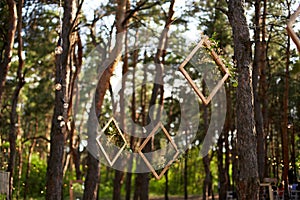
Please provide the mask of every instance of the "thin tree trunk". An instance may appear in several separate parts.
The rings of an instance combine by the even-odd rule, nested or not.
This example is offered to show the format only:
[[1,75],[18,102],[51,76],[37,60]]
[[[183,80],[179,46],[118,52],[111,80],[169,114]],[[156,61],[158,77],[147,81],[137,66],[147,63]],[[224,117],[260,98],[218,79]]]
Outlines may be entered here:
[[[74,64],[76,67],[76,69],[73,75],[72,80],[70,84],[71,89],[70,90],[70,96],[73,97],[73,94],[76,92],[75,104],[73,109],[73,98],[70,99],[68,114],[69,118],[71,118],[73,111],[73,115],[72,119],[76,118],[79,99],[78,100],[79,96],[78,86],[76,80],[81,70],[82,65],[83,49],[80,35],[78,32],[76,35],[76,41],[73,47],[72,46],[73,54],[73,58]],[[70,138],[70,145],[69,143],[72,158],[72,162],[73,162],[75,166],[76,178],[77,180],[81,180],[80,160],[80,156],[79,147],[80,139],[75,133],[75,122],[76,121],[72,120],[70,126],[69,136]],[[75,50],[77,49],[77,54],[76,54]]]
[[[147,89],[145,84],[142,84],[141,89],[140,95],[141,99],[140,98],[141,116],[141,123],[144,127],[145,126],[147,121],[146,110]],[[134,200],[141,200],[141,193],[143,192],[142,183],[141,174],[137,174],[136,178],[135,179],[135,185],[134,196]],[[146,66],[143,70],[143,74],[144,82],[142,83],[146,83],[147,77],[147,71]],[[144,62],[146,62],[147,56],[145,51],[144,54]],[[140,143],[140,140],[139,141]],[[148,187],[147,188],[148,190]]]
[[8,168],[9,173],[10,171],[9,193],[9,198],[12,199],[13,189],[13,180],[15,164],[16,154],[16,141],[19,128],[18,122],[17,103],[18,105],[19,95],[21,90],[25,83],[24,78],[22,73],[24,65],[24,60],[22,56],[23,44],[22,35],[21,37],[22,29],[22,13],[23,1],[20,1],[18,5],[18,13],[17,11],[18,17],[17,23],[18,37],[18,53],[19,63],[17,73],[17,78],[18,82],[14,91],[12,99],[12,105],[10,116],[10,131],[9,136],[10,150]]
[[204,166],[205,176],[203,183],[203,198],[201,199],[205,200],[209,198],[210,195],[211,197],[212,181],[212,180],[210,168],[210,161],[209,154],[207,155],[202,158]]
[[[165,52],[167,44],[168,36],[168,32],[172,22],[173,22],[174,8],[175,0],[172,0],[169,7],[168,17],[167,18],[163,32],[161,34],[157,51],[154,60],[156,66],[156,70],[155,83],[153,84],[153,88],[148,111],[154,105],[159,94],[160,94],[160,98],[159,102],[161,106],[157,112],[157,118],[152,117],[152,119],[155,119],[155,123],[159,122],[163,104],[163,76],[164,70],[163,63],[162,61],[165,55]],[[149,198],[149,177],[148,173],[140,173],[142,174],[138,174],[137,179],[140,179],[141,183],[141,187],[140,200],[148,200]],[[148,143],[143,150],[145,151],[143,152],[150,152],[151,148],[150,143]],[[147,122],[150,123],[150,117],[148,114],[148,117]]]
[[[27,198],[27,194],[29,191],[29,179],[31,168],[31,160],[32,156],[36,143],[36,139],[33,139],[33,141],[30,146],[29,149],[27,160],[26,172],[25,177],[24,190],[23,199],[26,200]],[[38,131],[38,121],[36,118],[35,129],[33,137],[35,137]]]
[[[100,117],[101,109],[106,91],[109,87],[109,82],[113,72],[118,63],[121,58],[121,54],[124,36],[124,25],[123,23],[125,18],[126,8],[126,1],[118,0],[118,6],[116,16],[116,25],[117,31],[116,44],[113,50],[108,59],[104,63],[104,67],[106,63],[108,66],[103,72],[98,83],[95,96],[91,110],[95,109],[94,110],[96,117]],[[82,198],[85,200],[93,200],[97,199],[98,194],[97,194],[99,182],[100,173],[99,166],[99,162],[97,158],[95,158],[89,151],[87,159],[87,166],[88,166],[86,178],[85,183],[84,197]],[[95,142],[97,137],[95,128],[93,124],[97,124],[99,119],[90,116],[88,123],[93,125],[88,126],[89,128],[88,133],[89,131],[89,136],[88,141],[89,149],[92,150],[98,149]]]
[[[261,100],[262,106],[263,129],[264,133],[264,138],[265,152],[264,154],[266,155],[267,146],[268,144],[266,138],[267,134],[269,131],[269,127],[268,106],[268,97],[267,92],[268,92],[267,71],[267,52],[268,50],[266,38],[267,38],[266,28],[267,12],[267,0],[263,0],[263,5],[262,26],[262,52],[260,61],[261,63],[260,75],[259,86],[259,95]],[[264,175],[266,176],[268,173],[268,167],[266,166],[268,157],[266,156],[265,155],[264,168]]]
[[234,55],[237,63],[238,77],[237,100],[236,105],[237,103],[237,147],[238,159],[237,184],[238,198],[241,200],[258,199],[259,183],[258,175],[257,156],[256,133],[255,128],[253,99],[252,76],[251,77],[252,70],[251,61],[252,63],[251,52],[251,46],[250,35],[244,10],[244,0],[227,0],[228,8],[228,17],[233,31],[234,47]]
[[[135,92],[136,88],[136,84],[135,80],[136,76],[136,68],[138,60],[138,55],[139,51],[135,48],[137,48],[138,32],[138,29],[135,36],[135,42],[133,56],[133,65],[132,84],[132,95],[131,108],[132,106],[131,113],[131,117],[134,123],[137,123],[136,110],[136,94]],[[126,176],[126,200],[130,200],[131,198],[131,191],[132,177],[132,173],[128,172]],[[130,147],[133,151],[135,147],[134,143],[135,141],[135,139],[132,135],[130,138]],[[132,167],[132,160],[130,160],[129,163],[128,167],[128,171],[131,171]],[[133,136],[135,134],[136,130],[135,131],[135,126],[132,126],[132,130],[131,131]]]
[[[290,56],[290,37],[288,34],[287,38],[286,55],[286,59],[285,80],[284,88],[283,101],[283,110],[282,137],[282,145],[283,165],[283,171],[282,178],[284,182],[284,199],[289,199],[288,186],[289,182],[288,181],[289,161],[289,139],[287,126],[288,122],[288,106],[289,86],[289,76]],[[290,17],[290,4],[287,0],[288,8],[287,8],[289,13],[288,18]]]
[[[126,85],[127,76],[128,68],[128,58],[129,60],[128,53],[129,55],[128,48],[128,34],[126,30],[123,31],[126,31],[125,38],[125,53],[123,61],[122,78],[122,87],[120,91],[120,117],[121,117],[120,121],[120,125],[123,132],[124,133],[128,132],[126,130],[125,111],[125,106],[124,102],[125,102],[124,96]],[[113,192],[113,200],[120,200],[121,198],[121,189],[124,177],[124,172],[117,170],[115,170],[115,174]],[[128,0],[126,2],[126,10],[128,11],[130,8],[130,1]],[[126,29],[128,25],[128,21],[126,21],[124,25]],[[124,164],[126,163],[121,163]]]
[[[232,105],[232,98],[231,91],[232,87],[229,86],[227,94],[227,109],[228,117],[227,126],[227,131],[225,131],[225,152],[226,150],[225,157],[225,177],[226,181],[224,186],[227,192],[231,185],[229,172],[230,158],[231,155],[229,147],[229,131],[233,132],[234,130],[234,119]],[[232,144],[232,148],[234,148],[233,146]],[[230,140],[233,140],[233,136],[232,139]]]
[[[212,180],[210,168],[210,160],[209,153],[202,158],[203,166],[204,164],[205,177],[203,183],[203,190],[202,199],[205,200],[211,195],[211,190]],[[206,135],[209,125],[208,112],[208,108],[204,105],[203,106],[203,111],[204,129]],[[203,90],[203,94],[206,95],[206,91],[205,84],[203,81],[202,86]]]
[[165,173],[165,190],[164,194],[165,200],[169,200],[169,195],[168,197],[169,189],[169,178],[168,177],[169,171],[168,169]]
[[[22,180],[23,166],[23,153],[24,145],[21,141],[21,136],[22,135],[18,134],[17,140],[19,141],[18,154],[19,161],[18,172],[18,183],[17,196],[17,200],[20,198],[21,184]],[[18,124],[21,124],[20,120],[20,116],[18,116]],[[20,127],[17,128],[20,129]],[[17,131],[19,132],[19,130]]]
[[2,95],[4,90],[6,79],[7,74],[10,67],[12,57],[15,35],[17,28],[17,11],[16,4],[14,0],[6,0],[7,3],[9,8],[9,16],[10,14],[9,23],[9,28],[5,38],[6,44],[4,48],[4,59],[0,58],[0,105],[1,107],[2,99]]
[[117,170],[115,170],[114,186],[113,189],[113,200],[120,200],[121,198],[121,189],[124,177],[124,172]]
[[187,200],[188,198],[188,161],[189,153],[189,149],[187,149],[186,152],[184,160],[184,172],[183,176],[184,190],[184,199]]
[[[219,186],[219,199],[226,199],[226,194],[230,187],[229,166],[229,156],[230,152],[229,147],[229,142],[228,140],[229,136],[229,132],[231,128],[232,119],[232,103],[231,99],[232,97],[231,92],[231,88],[225,86],[226,96],[227,109],[226,118],[225,124],[221,135],[220,136],[218,140],[218,149],[217,154],[218,158],[218,162]],[[223,148],[225,148],[225,159],[224,157]]]
[[262,64],[263,66],[262,60],[264,60],[265,56],[265,51],[263,42],[261,39],[262,34],[261,25],[262,27],[261,18],[261,2],[260,0],[256,0],[255,3],[255,37],[254,35],[255,41],[255,51],[254,56],[253,69],[252,73],[253,79],[252,85],[253,85],[254,100],[255,122],[257,134],[257,151],[258,169],[260,181],[263,181],[264,176],[265,164],[265,139],[263,125],[263,119],[261,105],[261,99],[259,98],[258,83],[258,79],[260,75],[259,70],[263,68]]

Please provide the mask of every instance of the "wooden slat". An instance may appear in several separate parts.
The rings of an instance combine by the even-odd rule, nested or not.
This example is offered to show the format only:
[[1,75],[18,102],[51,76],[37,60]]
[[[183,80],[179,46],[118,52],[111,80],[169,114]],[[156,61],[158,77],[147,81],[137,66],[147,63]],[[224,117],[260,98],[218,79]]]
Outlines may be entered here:
[[300,42],[299,38],[295,32],[294,33],[293,26],[295,22],[297,17],[299,16],[300,12],[300,4],[296,11],[292,14],[287,25],[287,29],[286,27],[288,33],[295,44],[297,48],[299,53],[300,53]]
[[203,94],[198,88],[192,79],[183,67],[179,68],[179,69],[184,76],[187,80],[188,82],[196,93],[201,100],[202,100],[203,104],[208,105],[209,101],[208,103],[207,101]]
[[187,57],[179,67],[179,69],[183,68],[192,58],[197,51],[202,47],[205,40],[207,40],[207,37],[206,37],[200,41],[197,45]]
[[[179,151],[176,144],[173,140],[168,132],[164,127],[161,122],[159,122],[144,141],[140,147],[139,146],[138,152],[139,154],[142,158],[149,169],[155,177],[158,180],[162,178],[162,177],[169,168],[174,161],[177,157],[179,155]],[[160,174],[157,174],[157,173],[154,168],[146,157],[142,151],[143,149],[152,137],[154,137],[155,134],[160,127],[163,131],[163,132],[175,150],[176,152],[173,157],[172,160],[169,161],[163,169]]]
[[211,47],[211,42],[209,40],[205,40],[204,43],[205,46],[209,49],[210,49],[211,53],[211,55],[217,65],[221,67],[222,71],[225,73],[230,74],[229,71],[225,65],[222,61],[220,57],[217,54]]

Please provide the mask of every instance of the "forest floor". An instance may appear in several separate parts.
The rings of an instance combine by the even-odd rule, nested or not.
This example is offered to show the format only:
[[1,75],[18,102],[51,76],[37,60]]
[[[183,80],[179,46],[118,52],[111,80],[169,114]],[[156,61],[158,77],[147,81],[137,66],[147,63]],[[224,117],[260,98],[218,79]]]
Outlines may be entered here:
[[[202,197],[196,196],[189,196],[188,199],[191,200],[202,200]],[[170,195],[169,200],[184,200],[184,197],[177,197],[171,196]],[[150,200],[165,200],[165,198],[163,197],[150,197]],[[218,200],[218,196],[215,195],[214,198],[216,200]],[[212,200],[211,196],[209,199],[208,197],[208,200]]]

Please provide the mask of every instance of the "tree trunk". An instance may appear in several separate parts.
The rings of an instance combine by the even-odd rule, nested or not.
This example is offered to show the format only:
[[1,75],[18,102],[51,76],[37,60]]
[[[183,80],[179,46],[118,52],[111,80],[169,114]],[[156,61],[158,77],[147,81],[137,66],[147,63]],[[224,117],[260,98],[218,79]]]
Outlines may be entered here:
[[50,145],[50,154],[48,162],[47,170],[46,193],[46,199],[51,200],[59,200],[63,197],[62,193],[63,175],[63,164],[64,150],[65,140],[67,135],[68,111],[69,107],[70,95],[69,79],[66,78],[70,76],[70,72],[71,46],[73,45],[70,41],[75,18],[76,6],[76,0],[65,0],[64,3],[64,8],[62,32],[60,40],[58,43],[58,47],[62,47],[62,53],[56,52],[56,66],[55,83],[60,87],[56,87],[55,96],[55,106],[52,121],[51,131],[50,136],[51,140]]
[[[131,101],[132,113],[131,117],[134,123],[137,123],[136,114],[136,92],[135,94],[136,86],[135,80],[136,74],[136,67],[138,60],[138,53],[139,51],[135,48],[134,52],[133,53],[133,66],[132,85],[132,101]],[[130,200],[131,198],[131,191],[132,177],[132,173],[128,172],[126,178],[126,200]],[[130,138],[130,148],[133,149],[135,148],[135,144],[134,144],[136,140],[132,135]],[[132,160],[130,160],[128,166],[128,171],[131,171],[132,167]],[[132,130],[131,130],[133,135],[135,134],[136,130],[135,131],[135,126],[132,126]],[[138,37],[138,32],[136,32],[136,42]],[[135,46],[136,48],[136,45]]]
[[203,198],[201,199],[205,200],[209,198],[210,195],[211,197],[212,189],[212,180],[210,168],[210,159],[209,154],[207,155],[202,158],[204,166],[205,173],[205,177],[203,183],[204,181],[203,186]]
[[[163,62],[165,54],[166,46],[167,46],[168,34],[169,29],[173,21],[174,9],[175,0],[172,0],[170,4],[169,9],[168,15],[163,32],[161,33],[159,43],[156,54],[154,58],[154,60],[156,68],[155,83],[153,84],[153,88],[151,98],[149,102],[149,110],[155,103],[159,94],[160,94],[160,98],[159,103],[161,105],[157,111],[157,117],[152,116],[154,117],[151,118],[155,120],[154,124],[160,121],[160,116],[162,111],[163,103],[163,92],[164,94],[163,85],[163,75],[164,71]],[[149,183],[149,177],[148,173],[140,173],[142,174],[138,174],[137,179],[140,179],[141,184],[140,189],[143,192],[139,192],[140,196],[139,195],[140,200],[148,200],[149,198],[149,187],[148,189]],[[145,151],[143,152],[150,152],[151,148],[150,143],[147,143],[147,144],[143,150]],[[147,122],[149,125],[150,121],[150,113],[148,116]]]
[[[140,94],[141,98],[140,100],[141,114],[141,123],[144,127],[146,124],[147,119],[146,112],[146,107],[147,91],[146,86],[144,83],[141,87],[141,91]],[[141,194],[143,191],[141,178],[141,174],[137,174],[135,180],[135,181],[134,200],[140,200],[141,196]],[[145,67],[143,70],[143,76],[144,80],[147,80],[147,70]],[[146,60],[147,56],[145,51],[144,59]],[[147,185],[147,189],[148,191],[148,187]],[[140,140],[139,141],[140,143]]]
[[[267,36],[266,31],[267,9],[267,0],[263,0],[263,6],[262,27],[262,49],[263,53],[261,55],[261,67],[260,72],[259,89],[259,93],[262,105],[263,128],[264,132],[265,152],[267,149],[268,142],[267,144],[266,139],[267,134],[269,131],[269,126],[268,105],[268,97],[267,92],[268,92],[267,71],[267,59],[268,45],[266,40]],[[265,159],[264,164],[265,165],[264,174],[267,175],[268,173],[267,159],[269,159],[265,155]],[[266,155],[266,151],[265,154]]]
[[[210,168],[210,163],[211,159],[210,158],[209,153],[203,157],[202,160],[204,166],[205,176],[203,183],[203,194],[202,199],[204,200],[208,199],[211,194],[212,184],[212,180]],[[204,129],[206,135],[209,125],[209,121],[208,116],[209,114],[207,106],[203,105],[203,111]],[[202,86],[203,90],[203,94],[206,95],[206,91],[205,84],[203,81]]]
[[[122,48],[125,28],[123,23],[125,18],[126,8],[126,1],[118,0],[118,6],[116,14],[116,25],[117,31],[116,40],[116,44],[109,57],[105,62],[104,60],[104,66],[108,66],[103,72],[98,83],[95,96],[91,110],[95,109],[94,110],[96,117],[100,117],[101,109],[106,91],[109,87],[109,82],[113,72],[118,63],[121,58]],[[83,199],[86,200],[93,200],[97,199],[97,193],[98,189],[100,172],[99,169],[99,162],[97,158],[90,152],[88,152],[87,163],[87,168],[88,166],[87,173],[85,183],[85,187]],[[88,147],[91,152],[97,149],[96,138],[97,136],[95,128],[93,124],[98,124],[98,119],[90,115],[88,123],[93,125],[88,126],[89,128],[88,132],[89,136],[88,141]]]
[[237,100],[236,105],[237,103],[237,142],[238,164],[237,184],[238,198],[241,200],[258,199],[259,183],[258,176],[256,136],[254,116],[253,93],[252,82],[251,49],[251,45],[249,29],[247,23],[246,17],[245,17],[243,0],[227,0],[228,8],[228,17],[233,31],[234,47],[234,56],[237,63],[238,77]]
[[121,189],[123,181],[124,176],[124,172],[116,170],[115,171],[114,185],[113,190],[113,200],[120,200],[121,198]]
[[15,164],[16,156],[16,141],[19,128],[18,119],[17,106],[20,92],[25,83],[24,78],[22,72],[24,65],[24,60],[22,56],[23,44],[22,35],[21,37],[22,29],[22,13],[23,1],[20,1],[18,5],[18,18],[17,22],[18,38],[18,53],[19,63],[17,73],[17,79],[18,81],[13,94],[11,107],[10,120],[10,129],[9,138],[10,150],[8,166],[8,172],[10,172],[9,193],[9,199],[12,199],[13,187],[13,180]]
[[168,197],[169,189],[169,180],[168,176],[169,172],[168,174],[169,170],[167,170],[165,174],[165,190],[164,194],[165,200],[169,200],[169,195]]
[[[232,103],[231,99],[232,97],[231,92],[231,88],[225,86],[226,94],[227,110],[225,124],[222,133],[219,138],[218,141],[218,149],[217,154],[218,158],[218,162],[219,186],[219,199],[226,199],[226,194],[230,187],[229,166],[229,156],[230,154],[228,137],[229,139],[229,132],[231,129],[231,123],[235,120],[232,120]],[[225,147],[225,159],[224,157],[223,150]]]
[[184,172],[183,176],[184,188],[184,199],[187,200],[188,198],[188,163],[189,153],[189,149],[187,149],[186,152],[184,160]]
[[[36,139],[34,139],[33,138],[33,142],[30,144],[29,149],[27,160],[27,163],[25,177],[24,190],[23,199],[26,200],[27,198],[27,194],[29,191],[29,180],[31,169],[31,160],[34,149],[36,145]],[[35,138],[36,135],[38,131],[38,120],[36,119],[34,135],[32,136]]]
[[[288,181],[289,161],[289,139],[287,126],[288,122],[288,107],[289,87],[289,76],[290,56],[290,37],[288,34],[287,38],[286,55],[285,84],[284,84],[283,105],[283,112],[282,131],[282,145],[283,165],[283,169],[282,178],[284,182],[284,199],[289,199],[288,186],[289,182]],[[289,15],[288,13],[288,19],[290,16],[290,4],[287,0]]]
[[[19,141],[18,154],[19,163],[18,168],[18,181],[17,192],[16,199],[18,200],[20,197],[21,187],[24,187],[23,186],[22,178],[23,170],[23,153],[24,145],[21,140],[22,135],[20,134],[18,134],[17,141]],[[21,124],[20,120],[20,116],[18,116],[18,124]],[[22,182],[22,186],[21,186],[21,182]],[[19,129],[18,132],[20,131]]]
[[6,79],[7,74],[10,67],[12,57],[15,35],[17,27],[17,11],[16,4],[14,0],[6,0],[7,4],[8,4],[9,10],[10,19],[8,23],[9,23],[9,28],[7,34],[5,38],[6,43],[4,47],[4,59],[0,58],[0,107],[1,105],[2,99],[2,95],[4,90]]
[[[127,133],[126,129],[125,112],[125,106],[124,101],[125,103],[124,95],[126,84],[128,68],[129,67],[128,62],[129,57],[128,56],[129,52],[128,51],[128,34],[126,30],[125,37],[125,53],[123,61],[122,78],[122,86],[120,92],[120,126],[122,130],[123,133]],[[117,170],[115,170],[115,174],[113,192],[113,200],[120,200],[121,198],[121,189],[124,177],[124,172]],[[126,3],[126,10],[128,11],[130,8],[130,4],[129,0],[127,0]],[[128,25],[128,21],[126,21],[124,25],[126,29]]]
[[[131,110],[131,117],[134,123],[137,123],[136,114],[136,94],[135,92],[136,88],[136,84],[135,80],[136,76],[136,68],[138,60],[138,55],[139,51],[137,50],[138,30],[136,32],[135,38],[135,42],[133,56],[133,61],[132,84],[132,91]],[[126,176],[126,200],[130,200],[131,198],[131,193],[132,177],[132,173],[128,172]],[[136,139],[132,136],[130,138],[130,149],[134,150],[135,146],[134,143]],[[132,167],[132,160],[130,160],[128,166],[128,171],[131,171]],[[132,135],[135,135],[136,129],[135,131],[135,126],[132,126],[132,131],[131,129]]]
[[[80,35],[81,34],[77,33],[74,37],[75,41],[75,43],[72,49],[73,59],[74,65],[76,69],[73,75],[72,80],[70,84],[70,95],[72,98],[74,93],[75,94],[75,98],[74,107],[73,104],[73,98],[70,99],[70,101],[68,111],[68,118],[72,120],[70,126],[69,135],[70,141],[69,145],[71,153],[72,159],[71,159],[75,167],[76,177],[77,181],[82,179],[81,175],[80,164],[80,157],[79,146],[80,140],[79,136],[75,134],[75,123],[74,119],[76,118],[79,98],[77,81],[78,74],[81,72],[83,53],[83,49]],[[76,51],[77,48],[77,53]]]
[[224,160],[223,147],[224,149],[223,143],[224,141],[223,136],[225,139],[225,129],[220,136],[220,137],[218,140],[218,174],[219,180],[218,184],[219,194],[219,199],[226,199],[226,193],[228,189],[228,179],[226,179],[226,173],[224,167]]
[[263,181],[264,176],[265,177],[264,173],[265,167],[265,138],[263,126],[263,119],[261,105],[261,99],[259,98],[258,83],[258,79],[260,75],[259,71],[263,68],[265,57],[265,50],[264,46],[262,38],[261,40],[262,35],[262,31],[261,8],[261,2],[260,0],[256,0],[255,3],[255,27],[256,27],[254,36],[255,42],[255,49],[253,66],[253,70],[252,74],[253,78],[252,86],[253,84],[254,101],[255,121],[257,136],[257,151],[258,169],[260,181]]

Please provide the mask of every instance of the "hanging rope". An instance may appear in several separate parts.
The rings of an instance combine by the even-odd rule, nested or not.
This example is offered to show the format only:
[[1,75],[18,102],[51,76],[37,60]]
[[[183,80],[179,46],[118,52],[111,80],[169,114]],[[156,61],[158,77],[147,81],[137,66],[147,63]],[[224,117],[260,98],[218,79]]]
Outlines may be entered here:
[[62,54],[63,50],[62,45],[62,22],[63,24],[62,19],[63,10],[62,5],[62,1],[60,0],[59,3],[59,26],[58,31],[59,37],[58,41],[57,46],[55,49],[55,54],[58,55]]
[[[55,49],[55,54],[57,55],[61,55],[63,53],[62,42],[63,44],[62,37],[62,32],[63,20],[62,22],[63,16],[62,18],[63,13],[62,0],[60,0],[59,3],[59,8],[58,12],[59,16],[58,35],[59,39],[58,37],[57,45]],[[61,80],[57,82],[55,86],[55,89],[59,91],[60,90],[62,89]],[[60,57],[59,59],[60,64],[59,62],[60,68],[61,71],[62,69],[62,65]]]

